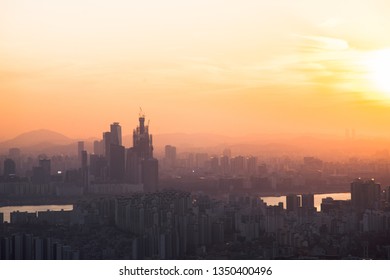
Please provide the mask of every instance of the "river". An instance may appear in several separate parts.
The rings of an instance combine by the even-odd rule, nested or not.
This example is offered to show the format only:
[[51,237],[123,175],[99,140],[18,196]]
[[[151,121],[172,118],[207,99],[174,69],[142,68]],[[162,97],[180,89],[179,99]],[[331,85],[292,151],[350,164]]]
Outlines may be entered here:
[[[330,197],[334,199],[335,200],[350,200],[351,198],[351,194],[349,193],[328,193],[326,194],[315,194],[314,197],[314,205],[317,209],[317,211],[321,211],[321,206],[322,200],[323,198]],[[278,205],[279,202],[283,202],[284,208],[286,208],[286,196],[280,196],[276,197],[261,197],[262,200],[269,205]]]
[[51,210],[49,211],[73,210],[73,205],[33,205],[29,206],[10,206],[0,207],[0,213],[4,213],[4,221],[10,222],[10,213],[15,211],[24,212],[28,212],[32,213],[40,211],[44,211]]

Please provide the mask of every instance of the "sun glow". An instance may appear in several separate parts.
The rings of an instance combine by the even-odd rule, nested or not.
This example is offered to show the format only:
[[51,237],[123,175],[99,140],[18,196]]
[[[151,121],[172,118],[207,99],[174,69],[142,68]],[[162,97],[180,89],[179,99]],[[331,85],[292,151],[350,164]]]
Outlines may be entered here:
[[381,50],[375,51],[369,53],[365,61],[365,64],[367,68],[368,74],[368,78],[374,85],[376,89],[385,94],[387,98],[390,98],[390,49]]

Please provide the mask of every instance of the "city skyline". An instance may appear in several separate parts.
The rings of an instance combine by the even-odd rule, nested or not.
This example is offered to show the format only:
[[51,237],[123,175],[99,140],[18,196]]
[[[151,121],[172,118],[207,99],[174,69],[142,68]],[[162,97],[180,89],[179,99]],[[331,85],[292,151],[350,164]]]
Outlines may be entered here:
[[212,133],[230,136],[245,135],[253,131],[260,133],[308,133],[341,134],[345,128],[356,128],[360,135],[387,136],[386,128],[390,120],[388,71],[390,67],[390,40],[385,36],[390,28],[390,21],[386,15],[389,5],[386,1],[361,1],[354,3],[334,1],[263,1],[230,2],[186,1],[170,1],[162,3],[157,1],[131,2],[85,1],[69,2],[38,0],[30,3],[26,1],[0,1],[0,58],[0,91],[4,96],[0,108],[7,121],[0,124],[0,141],[6,140],[26,131],[41,129],[58,130],[72,138],[85,138],[99,135],[106,123],[117,120],[125,127],[134,127],[135,123],[128,115],[129,110],[136,112],[139,106],[145,106],[155,134],[168,133]]

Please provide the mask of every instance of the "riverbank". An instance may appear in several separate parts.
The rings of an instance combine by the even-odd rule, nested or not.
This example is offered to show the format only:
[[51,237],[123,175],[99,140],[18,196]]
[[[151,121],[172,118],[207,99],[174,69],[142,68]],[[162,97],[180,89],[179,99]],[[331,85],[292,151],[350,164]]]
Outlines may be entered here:
[[38,205],[57,205],[74,204],[81,199],[83,198],[81,197],[35,197],[23,198],[17,197],[19,198],[1,198],[0,201],[0,207],[15,206],[22,206],[29,205],[33,206]]

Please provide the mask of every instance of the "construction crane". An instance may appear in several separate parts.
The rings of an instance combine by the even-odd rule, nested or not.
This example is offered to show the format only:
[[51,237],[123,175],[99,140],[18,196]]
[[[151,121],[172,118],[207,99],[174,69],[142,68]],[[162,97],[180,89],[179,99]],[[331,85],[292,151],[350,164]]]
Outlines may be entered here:
[[145,117],[145,113],[144,115],[143,111],[141,107],[138,108],[140,108],[139,117],[145,118],[143,117]]

